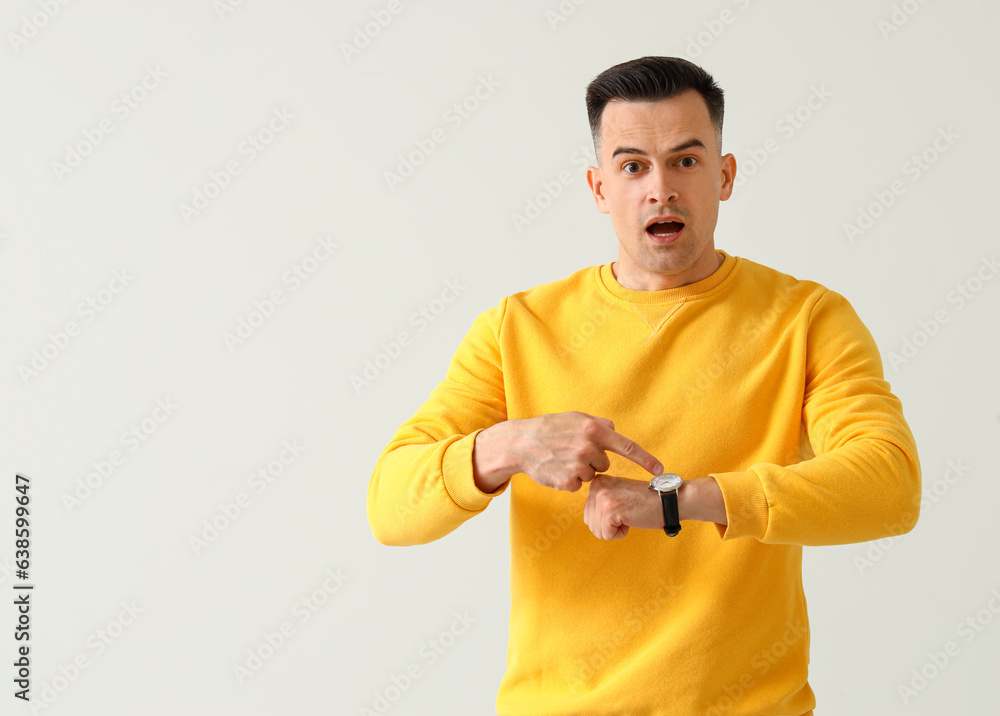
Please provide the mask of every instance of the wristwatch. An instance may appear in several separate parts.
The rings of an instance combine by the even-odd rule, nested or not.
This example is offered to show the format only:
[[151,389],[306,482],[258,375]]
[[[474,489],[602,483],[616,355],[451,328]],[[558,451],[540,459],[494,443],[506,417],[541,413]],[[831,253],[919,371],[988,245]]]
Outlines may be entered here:
[[677,500],[678,492],[683,480],[679,475],[672,473],[665,473],[651,478],[648,488],[659,493],[661,500],[664,517],[664,530],[667,535],[672,537],[677,535],[681,529]]

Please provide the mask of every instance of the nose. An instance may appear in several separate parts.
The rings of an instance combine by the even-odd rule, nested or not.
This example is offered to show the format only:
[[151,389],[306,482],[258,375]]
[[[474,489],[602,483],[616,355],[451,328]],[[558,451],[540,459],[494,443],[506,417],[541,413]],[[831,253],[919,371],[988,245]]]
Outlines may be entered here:
[[678,191],[669,172],[661,168],[656,168],[650,174],[650,182],[648,190],[648,199],[650,203],[668,205],[676,202],[678,198]]

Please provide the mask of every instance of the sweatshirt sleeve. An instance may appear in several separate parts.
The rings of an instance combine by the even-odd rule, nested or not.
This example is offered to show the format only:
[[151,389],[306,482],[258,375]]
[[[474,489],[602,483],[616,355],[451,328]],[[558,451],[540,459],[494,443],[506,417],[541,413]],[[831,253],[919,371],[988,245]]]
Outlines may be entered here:
[[481,313],[475,320],[452,357],[446,375],[415,414],[398,428],[379,457],[370,480],[367,496],[367,516],[373,535],[382,544],[400,546],[428,543],[450,533],[465,521],[485,509],[493,498],[507,490],[509,480],[492,493],[484,493],[475,485],[472,458],[475,438],[482,430],[506,419],[506,403],[498,337],[506,306],[505,297],[497,306]]
[[903,416],[900,400],[890,392],[876,342],[849,302],[837,292],[826,290],[810,311],[802,418],[814,457],[788,466],[766,463],[755,464],[740,472],[712,473],[723,493],[728,525],[716,525],[723,541],[748,536],[771,544],[828,545],[862,542],[905,533],[913,528],[918,518],[921,489],[921,476],[915,440]]

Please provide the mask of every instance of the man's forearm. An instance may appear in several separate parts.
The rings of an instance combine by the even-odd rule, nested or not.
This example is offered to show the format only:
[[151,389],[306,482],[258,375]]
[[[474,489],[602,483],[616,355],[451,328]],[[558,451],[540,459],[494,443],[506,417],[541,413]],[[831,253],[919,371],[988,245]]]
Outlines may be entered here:
[[697,520],[717,523],[721,525],[728,525],[724,500],[720,487],[714,478],[710,476],[685,480],[678,493],[678,511],[680,520]]
[[513,475],[520,471],[518,466],[513,462],[514,452],[511,448],[510,420],[493,425],[481,431],[475,438],[472,457],[475,484],[483,493],[493,493]]

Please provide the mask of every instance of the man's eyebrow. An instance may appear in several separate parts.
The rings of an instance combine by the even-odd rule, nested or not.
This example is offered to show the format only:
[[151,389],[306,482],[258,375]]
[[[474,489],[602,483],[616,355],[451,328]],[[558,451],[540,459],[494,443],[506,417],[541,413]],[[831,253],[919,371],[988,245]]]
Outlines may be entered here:
[[[691,148],[698,147],[707,151],[707,146],[699,139],[693,138],[670,149],[667,153],[677,153]],[[626,154],[644,156],[648,156],[648,153],[641,149],[632,147],[620,147],[615,149],[612,155],[612,159],[619,154]]]

